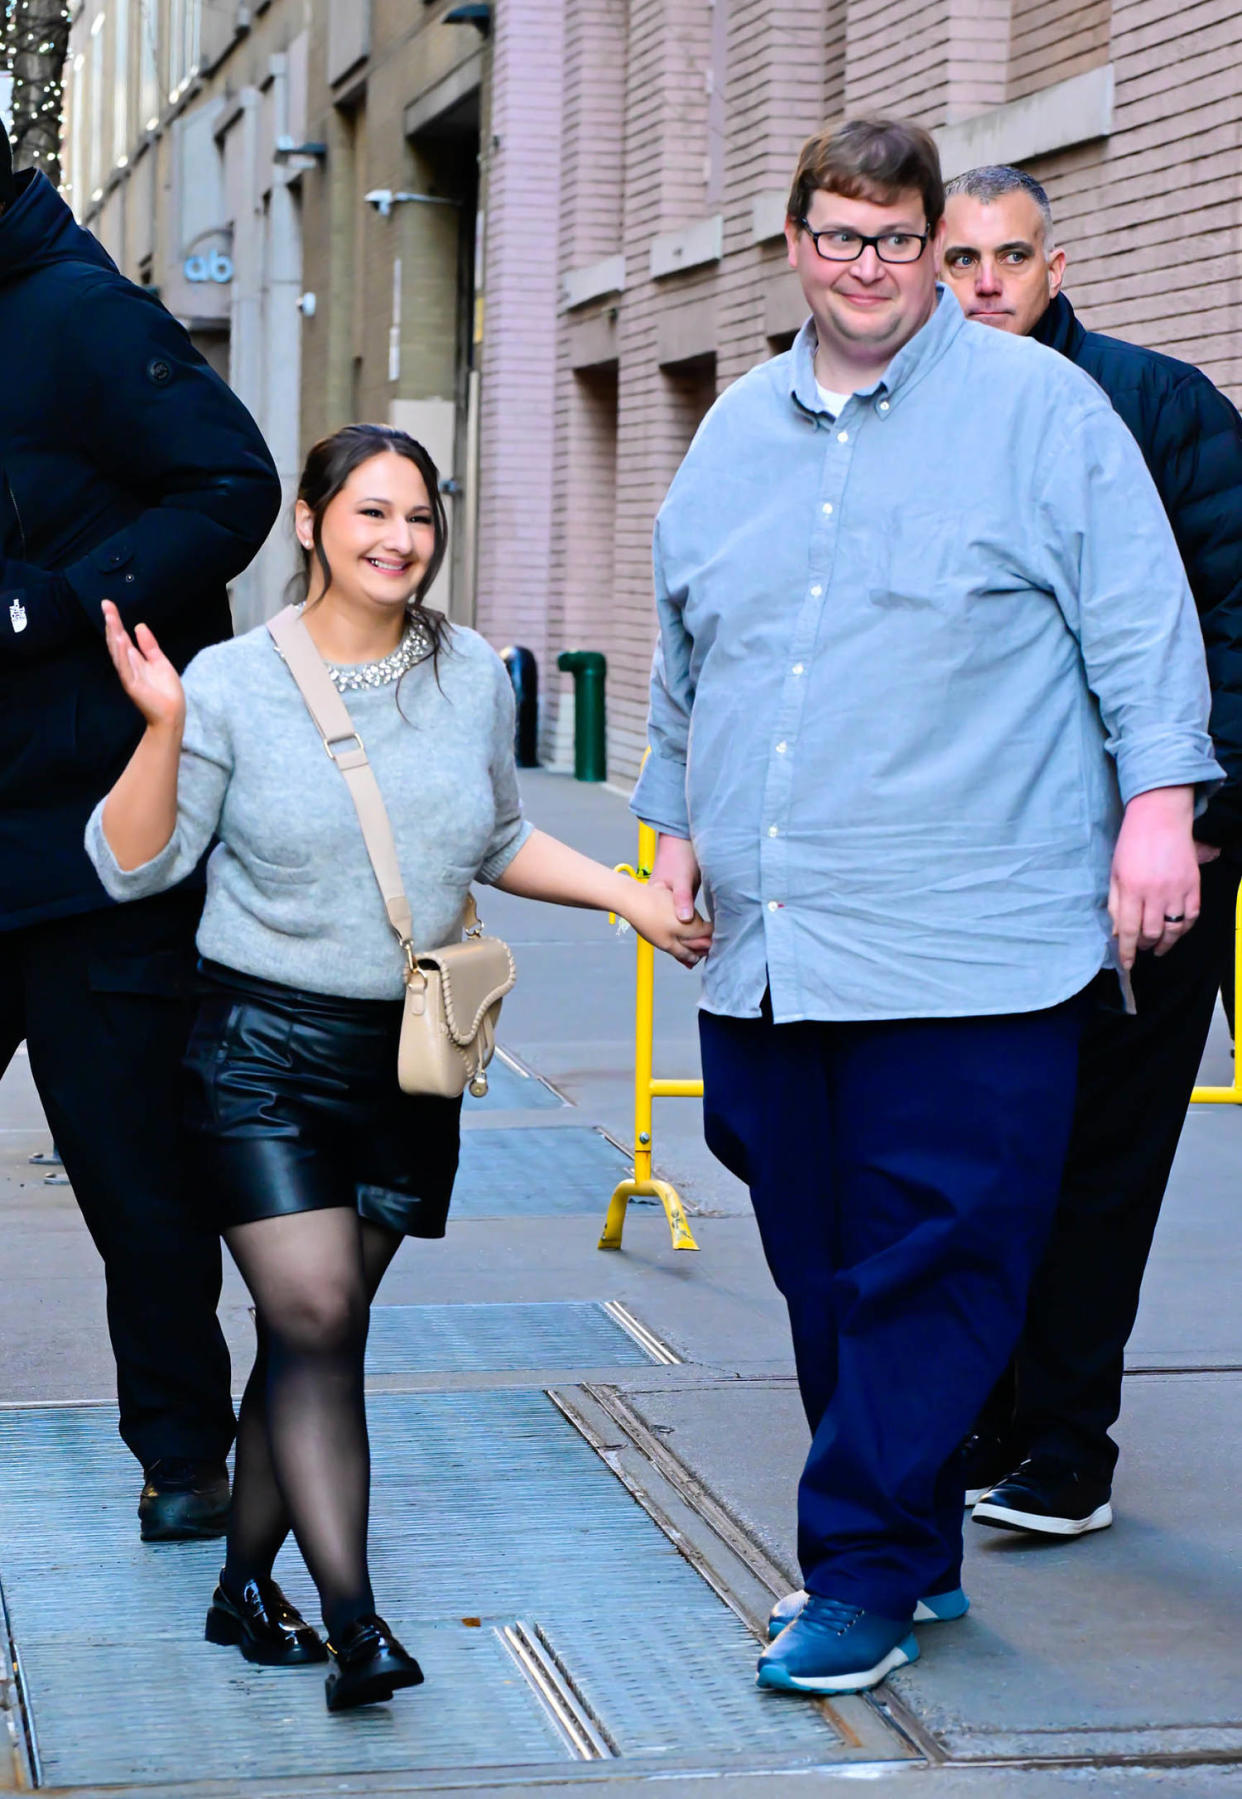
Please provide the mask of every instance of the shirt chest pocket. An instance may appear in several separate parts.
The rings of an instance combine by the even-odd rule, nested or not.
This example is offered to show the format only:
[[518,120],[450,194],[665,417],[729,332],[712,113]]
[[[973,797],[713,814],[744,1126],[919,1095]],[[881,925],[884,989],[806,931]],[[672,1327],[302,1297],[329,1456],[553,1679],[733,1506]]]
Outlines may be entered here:
[[973,583],[956,523],[942,514],[907,513],[893,520],[878,543],[873,563],[874,576],[868,587],[868,601],[880,611],[916,613],[922,612],[951,613],[959,606]]

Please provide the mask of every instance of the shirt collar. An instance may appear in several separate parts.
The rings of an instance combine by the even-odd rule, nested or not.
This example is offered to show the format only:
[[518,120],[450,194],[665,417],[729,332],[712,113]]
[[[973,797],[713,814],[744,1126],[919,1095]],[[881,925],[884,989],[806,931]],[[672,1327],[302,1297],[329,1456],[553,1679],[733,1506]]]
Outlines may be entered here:
[[[966,322],[957,302],[944,286],[937,283],[938,302],[929,319],[896,354],[881,376],[868,386],[854,390],[859,397],[868,398],[880,392],[895,397],[904,389],[911,387],[939,360]],[[814,365],[818,342],[814,319],[809,317],[794,340],[790,369],[790,391],[792,400],[807,413],[822,414],[825,408],[819,397]]]

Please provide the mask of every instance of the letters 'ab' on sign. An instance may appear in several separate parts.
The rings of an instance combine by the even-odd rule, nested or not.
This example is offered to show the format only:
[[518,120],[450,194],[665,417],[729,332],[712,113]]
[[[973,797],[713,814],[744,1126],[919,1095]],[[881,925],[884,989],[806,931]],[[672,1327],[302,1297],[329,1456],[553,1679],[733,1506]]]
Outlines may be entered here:
[[224,285],[233,279],[233,266],[231,258],[218,251],[214,251],[209,256],[195,255],[186,259],[184,270],[187,281],[197,283],[210,281]]

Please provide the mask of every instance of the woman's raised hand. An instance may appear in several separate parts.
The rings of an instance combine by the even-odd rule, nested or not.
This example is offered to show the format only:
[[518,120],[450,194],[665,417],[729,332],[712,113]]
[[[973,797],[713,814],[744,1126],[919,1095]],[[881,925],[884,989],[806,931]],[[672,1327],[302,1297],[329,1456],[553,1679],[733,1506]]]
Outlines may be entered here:
[[150,629],[143,624],[137,625],[132,640],[113,601],[105,600],[102,604],[107,648],[125,691],[150,727],[179,730],[184,723],[185,703],[181,681],[175,668],[163,653]]
[[636,884],[636,891],[628,898],[625,914],[632,926],[651,944],[671,955],[686,966],[693,967],[709,952],[713,926],[696,912],[690,920],[679,919],[673,893],[665,886]]

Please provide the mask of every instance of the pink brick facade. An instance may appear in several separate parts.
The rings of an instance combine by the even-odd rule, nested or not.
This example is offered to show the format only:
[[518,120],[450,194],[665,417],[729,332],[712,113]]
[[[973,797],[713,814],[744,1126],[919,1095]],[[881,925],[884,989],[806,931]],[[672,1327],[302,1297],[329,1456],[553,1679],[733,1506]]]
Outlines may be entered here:
[[[555,671],[555,651],[577,644],[607,653],[610,777],[631,780],[642,752],[653,617],[648,544],[654,512],[703,411],[722,386],[787,342],[802,309],[772,222],[772,196],[785,188],[801,138],[828,118],[869,111],[897,112],[949,133],[1017,102],[1042,104],[1057,83],[1095,71],[1114,78],[1111,128],[1077,144],[1061,122],[1056,148],[1023,161],[1050,189],[1070,267],[1067,288],[1088,323],[1197,362],[1237,399],[1242,393],[1242,147],[1237,136],[1236,81],[1242,14],[1212,0],[774,0],[585,0],[562,9],[551,0],[508,0],[499,10],[493,127],[503,144],[491,178],[478,623],[497,641],[519,636],[542,654],[546,749],[565,740],[554,721],[565,687]],[[508,146],[521,118],[531,132],[519,178]],[[624,254],[624,284],[601,265]],[[666,240],[683,233],[681,262]]]
[[485,317],[482,352],[479,480],[478,623],[494,639],[522,643],[534,650],[542,667],[547,664],[551,556],[558,272],[554,253],[560,215],[563,46],[563,0],[506,0],[496,8],[483,232]]

